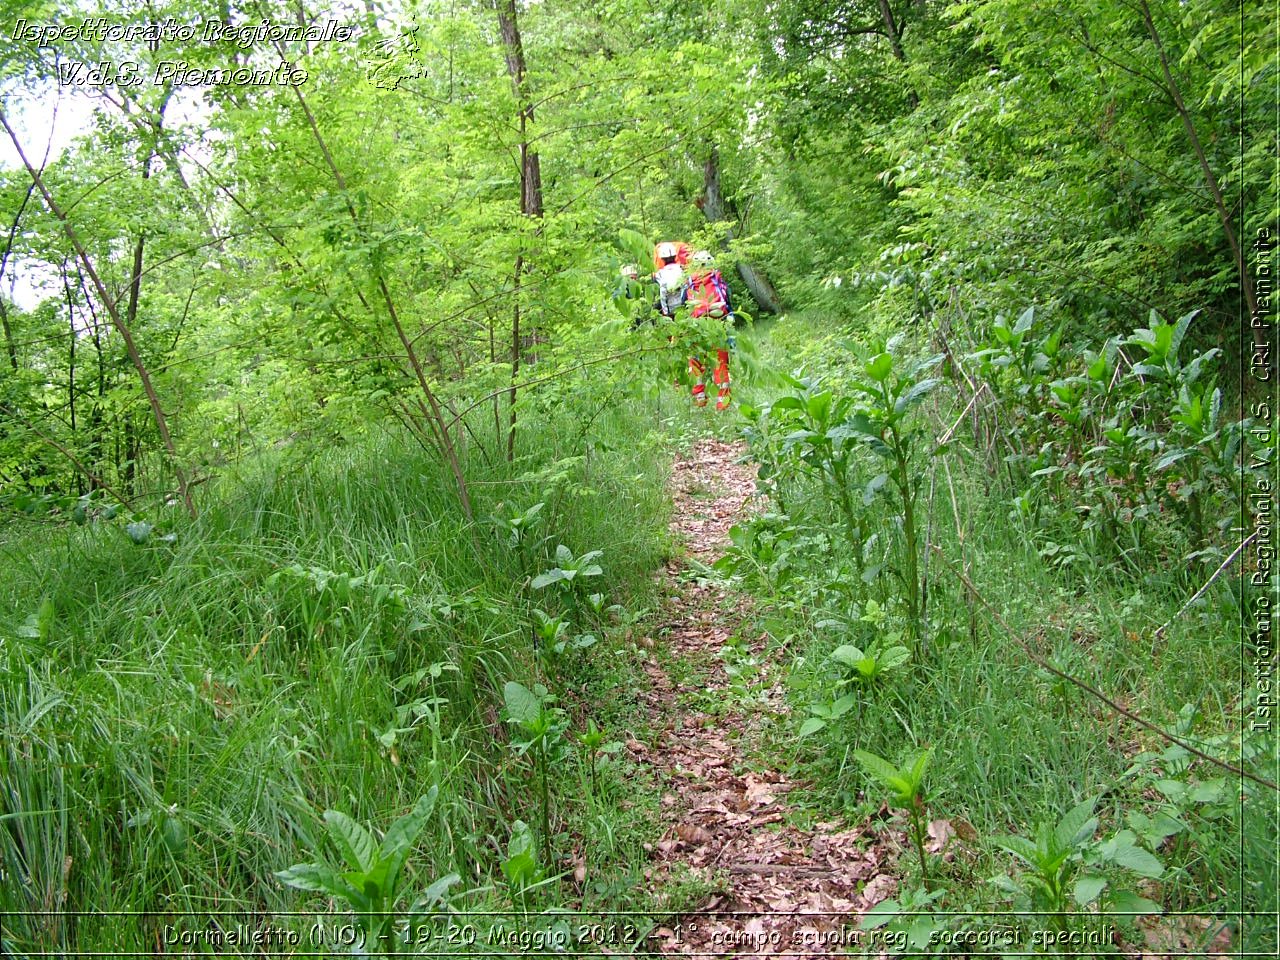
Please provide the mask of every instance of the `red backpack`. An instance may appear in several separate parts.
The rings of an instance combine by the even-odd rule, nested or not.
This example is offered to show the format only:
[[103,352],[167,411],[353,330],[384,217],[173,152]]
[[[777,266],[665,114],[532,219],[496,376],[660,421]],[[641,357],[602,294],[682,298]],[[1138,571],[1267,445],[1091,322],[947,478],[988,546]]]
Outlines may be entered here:
[[691,307],[691,314],[694,318],[708,316],[718,319],[723,319],[731,313],[728,288],[718,270],[713,270],[691,278],[687,288],[686,301]]

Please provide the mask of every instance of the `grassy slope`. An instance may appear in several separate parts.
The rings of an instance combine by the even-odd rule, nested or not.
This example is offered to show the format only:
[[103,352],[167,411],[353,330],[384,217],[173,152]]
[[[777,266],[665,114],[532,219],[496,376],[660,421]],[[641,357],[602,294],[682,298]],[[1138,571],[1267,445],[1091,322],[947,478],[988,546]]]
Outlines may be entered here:
[[[518,588],[522,566],[487,526],[461,523],[444,475],[393,440],[324,454],[301,468],[275,462],[224,486],[194,527],[173,520],[177,541],[134,546],[115,523],[15,533],[5,547],[0,592],[0,711],[9,734],[0,750],[2,909],[73,908],[275,912],[324,904],[284,889],[270,875],[324,847],[318,812],[332,806],[382,828],[433,784],[441,788],[440,810],[410,868],[416,889],[453,870],[478,892],[463,903],[507,907],[500,871],[512,820],[538,821],[528,767],[511,759],[500,714],[502,683],[540,679],[527,638],[531,597]],[[1122,778],[1136,752],[1163,746],[1034,667],[981,610],[973,617],[957,581],[935,563],[930,570],[930,651],[924,663],[811,740],[780,728],[777,746],[815,780],[814,813],[860,817],[881,799],[849,757],[855,747],[899,758],[914,745],[932,746],[931,816],[970,820],[980,840],[942,872],[949,911],[1002,904],[987,878],[1016,867],[989,839],[1061,814],[1080,798],[1102,795],[1103,836],[1116,830],[1130,811],[1153,810],[1151,789]],[[1022,637],[1157,723],[1172,727],[1186,702],[1203,713],[1196,734],[1218,734],[1239,709],[1237,608],[1226,582],[1154,644],[1151,636],[1195,587],[1182,569],[1153,565],[1138,579],[1095,569],[1051,570],[1009,518],[1009,492],[961,453],[949,459],[970,576]],[[553,424],[527,440],[534,454],[514,472],[472,464],[478,516],[543,500],[546,548],[603,549],[609,599],[637,616],[650,604],[650,572],[664,549],[664,457],[653,427],[671,433],[650,407],[640,419],[618,409],[593,428],[608,443],[584,459],[566,460],[576,424]],[[818,622],[855,614],[839,539],[819,545],[836,520],[819,496],[797,484],[789,520],[801,536],[818,537],[767,576],[753,580],[771,634],[798,655],[792,681],[799,721],[810,701],[830,697],[834,678],[825,657],[849,636]],[[580,761],[558,769],[555,794],[557,855],[589,864],[586,884],[561,883],[542,889],[537,902],[600,908],[644,906],[640,865],[647,796],[641,783],[608,769],[600,796],[588,790]],[[1229,903],[1274,909],[1273,825],[1252,805],[1246,827],[1246,889],[1238,886],[1240,823],[1227,804],[1224,818],[1204,807],[1188,812],[1192,830],[1165,850],[1159,896],[1169,908],[1207,911]],[[552,684],[578,733],[591,713],[615,735],[634,721],[625,693],[635,681],[635,655],[620,627]],[[38,920],[8,935],[21,946],[133,947],[154,941],[159,921],[81,920],[73,938],[64,921]],[[953,559],[962,555],[944,472],[939,471],[929,518],[932,541]],[[794,319],[755,338],[780,363],[795,356],[814,329]],[[732,432],[730,419],[705,412],[676,419],[679,432]],[[761,400],[773,391],[751,383],[736,364],[735,399]],[[434,663],[450,665],[436,678],[406,679]],[[882,579],[870,594],[888,602]]]
[[[512,760],[500,711],[504,681],[543,679],[529,647],[529,602],[516,556],[489,523],[463,524],[444,474],[399,440],[385,439],[320,454],[307,463],[265,462],[210,496],[198,523],[166,519],[145,546],[129,542],[120,519],[78,527],[7,529],[0,592],[0,710],[7,734],[0,749],[0,911],[49,909],[156,910],[172,915],[235,911],[266,914],[324,904],[282,887],[271,874],[325,849],[319,811],[334,807],[383,829],[434,784],[442,791],[438,811],[410,868],[416,890],[453,870],[478,904],[507,906],[500,866],[513,820],[537,821],[525,763]],[[649,574],[665,550],[665,456],[652,424],[618,410],[597,424],[610,447],[578,461],[562,461],[575,424],[552,423],[524,438],[531,455],[513,469],[472,464],[477,518],[489,517],[502,502],[523,507],[543,500],[541,554],[564,542],[576,553],[600,548],[608,600],[641,611],[652,592]],[[592,796],[574,765],[556,783],[557,855],[589,857],[592,877],[583,889],[544,890],[545,897],[598,906],[631,902],[644,818],[618,812],[619,789]],[[6,925],[10,949],[137,949],[156,942],[161,919],[32,919]],[[620,629],[610,633],[556,690],[569,705],[587,702],[573,687],[603,681],[621,692],[595,719],[604,725],[626,716],[635,663]],[[447,665],[437,678],[413,675],[431,664]],[[586,723],[581,707],[571,716],[575,733]]]
[[[856,819],[878,807],[884,790],[867,779],[850,754],[862,748],[898,761],[919,745],[934,750],[928,786],[930,816],[969,820],[980,839],[942,869],[948,911],[998,907],[1006,902],[987,878],[1021,868],[990,840],[1014,832],[1030,835],[1041,820],[1056,819],[1082,799],[1100,796],[1101,838],[1125,826],[1131,813],[1154,813],[1162,797],[1152,784],[1162,776],[1198,784],[1226,776],[1219,804],[1184,803],[1182,818],[1190,829],[1161,848],[1167,872],[1147,890],[1171,910],[1276,909],[1275,824],[1269,791],[1251,788],[1243,822],[1234,799],[1240,783],[1223,771],[1200,763],[1189,775],[1160,764],[1145,781],[1125,776],[1139,752],[1163,752],[1168,745],[1037,667],[981,606],[971,607],[958,580],[937,561],[929,565],[929,649],[921,664],[866,696],[860,706],[813,738],[796,741],[794,729],[784,731],[777,745],[816,785],[810,799],[821,818],[839,810]],[[1173,617],[1204,577],[1146,556],[1140,577],[1105,568],[1050,569],[1009,512],[1013,492],[960,449],[948,457],[955,508],[942,464],[938,464],[931,507],[927,506],[931,475],[922,473],[922,506],[932,541],[957,565],[962,558],[982,595],[1035,650],[1166,729],[1178,729],[1180,710],[1190,703],[1200,714],[1190,732],[1196,742],[1240,728],[1240,607],[1229,577],[1154,641],[1154,630]],[[837,535],[838,515],[819,491],[795,480],[788,502],[791,552],[749,581],[771,611],[763,624],[797,656],[791,679],[798,726],[813,701],[829,701],[840,692],[828,655],[839,644],[863,640],[846,547]],[[810,318],[791,317],[775,327],[762,353],[787,368],[825,331]],[[1267,923],[1253,923],[1245,943],[1254,950],[1275,946]],[[883,604],[895,603],[885,575],[868,589]],[[944,400],[930,429],[938,435],[955,417]],[[738,392],[753,404],[769,400],[777,389],[759,387]],[[1263,775],[1275,777],[1274,762],[1255,766]],[[819,361],[809,375],[830,373]],[[870,478],[866,463],[856,487]]]

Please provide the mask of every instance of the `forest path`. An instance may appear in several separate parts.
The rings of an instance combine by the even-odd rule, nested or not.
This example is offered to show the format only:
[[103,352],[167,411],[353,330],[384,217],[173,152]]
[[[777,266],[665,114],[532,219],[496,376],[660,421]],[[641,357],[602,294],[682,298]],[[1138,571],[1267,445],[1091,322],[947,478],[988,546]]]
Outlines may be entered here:
[[857,941],[857,914],[896,892],[897,879],[881,869],[894,859],[898,844],[892,830],[873,835],[869,823],[850,829],[836,822],[820,822],[801,830],[786,796],[796,785],[768,754],[766,733],[773,724],[791,725],[784,690],[785,668],[778,651],[768,651],[768,635],[752,627],[752,598],[697,574],[697,563],[710,565],[727,549],[729,527],[747,517],[755,490],[752,467],[739,463],[744,447],[708,438],[697,441],[690,455],[676,458],[672,482],[675,510],[671,528],[689,552],[668,562],[663,574],[665,599],[654,637],[662,655],[646,666],[652,686],[642,696],[655,733],[651,745],[627,744],[661,779],[664,833],[652,852],[654,886],[668,888],[692,876],[715,882],[719,890],[669,926],[659,929],[651,942],[663,954],[730,956],[828,956],[844,954]]

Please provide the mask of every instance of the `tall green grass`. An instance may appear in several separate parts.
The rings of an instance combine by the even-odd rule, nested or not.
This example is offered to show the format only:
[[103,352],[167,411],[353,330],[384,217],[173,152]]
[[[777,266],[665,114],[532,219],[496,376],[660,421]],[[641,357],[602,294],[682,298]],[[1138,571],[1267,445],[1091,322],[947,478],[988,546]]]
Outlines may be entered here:
[[[665,455],[649,425],[620,408],[601,415],[593,430],[609,437],[608,449],[565,462],[565,444],[580,433],[574,423],[550,417],[525,429],[523,457],[510,466],[472,458],[476,523],[463,520],[448,476],[404,438],[383,436],[301,458],[275,454],[220,482],[195,522],[158,513],[149,542],[135,545],[117,520],[54,528],[6,529],[0,580],[0,897],[9,955],[77,949],[123,952],[151,949],[177,919],[202,930],[211,916],[239,912],[299,926],[286,912],[327,906],[281,886],[272,872],[313,859],[326,847],[319,812],[331,807],[383,828],[433,786],[440,790],[438,814],[410,866],[418,888],[454,871],[475,902],[503,903],[499,868],[513,819],[532,819],[499,712],[504,681],[542,678],[529,648],[529,600],[516,559],[487,520],[500,504],[545,502],[542,556],[563,542],[576,552],[602,549],[610,601],[641,610],[652,591],[649,575],[665,551]],[[567,780],[560,825],[574,837],[590,836],[599,870],[625,878],[638,825],[616,829],[617,803],[577,795]],[[618,704],[626,703],[633,665],[619,637],[592,650]],[[637,896],[621,881],[601,897]]]
[[[840,524],[835,506],[798,476],[784,478],[794,549],[766,575],[748,578],[748,586],[762,595],[763,623],[797,658],[789,678],[796,721],[777,743],[815,783],[807,801],[829,814],[834,808],[857,820],[876,809],[883,797],[854,761],[853,749],[868,750],[897,761],[917,747],[933,748],[928,787],[931,817],[967,819],[980,838],[949,870],[944,908],[957,911],[1000,906],[999,894],[987,879],[1017,866],[989,841],[994,835],[1033,832],[1035,823],[1060,816],[1081,800],[1099,796],[1104,836],[1126,825],[1129,813],[1153,813],[1161,803],[1153,781],[1176,776],[1157,761],[1147,779],[1126,775],[1141,753],[1165,751],[1168,744],[1037,666],[947,568],[930,555],[926,653],[909,670],[875,687],[855,709],[808,740],[794,736],[810,702],[832,699],[837,674],[828,658],[860,613],[853,563],[843,539],[826,535]],[[1017,493],[961,447],[947,454],[956,492],[954,509],[940,463],[931,501],[929,475],[922,476],[921,512],[932,543],[967,574],[1011,628],[1037,652],[1168,731],[1178,729],[1188,704],[1197,714],[1184,736],[1225,759],[1240,758],[1230,739],[1241,731],[1241,610],[1231,578],[1224,578],[1196,606],[1173,618],[1207,574],[1147,557],[1130,570],[1101,565],[1054,568],[1038,553],[1010,507]],[[1153,890],[1168,909],[1204,913],[1277,909],[1275,886],[1256,879],[1275,876],[1274,858],[1262,851],[1276,836],[1274,794],[1201,761],[1189,776],[1193,784],[1226,777],[1223,803],[1185,806],[1186,831],[1160,848],[1167,870]],[[1236,942],[1249,949],[1274,949],[1274,933],[1255,921]],[[893,608],[900,603],[891,577],[883,574],[868,586],[869,596]],[[1256,774],[1276,778],[1275,751],[1250,760]],[[794,343],[808,324],[792,317],[779,339]],[[789,363],[796,353],[774,346],[774,362]],[[952,421],[958,409],[928,427],[937,435]],[[746,395],[753,404],[771,399],[767,388]],[[892,536],[892,519],[885,516],[878,531]],[[1155,629],[1172,619],[1168,633],[1156,640]],[[880,467],[865,463],[862,484]]]

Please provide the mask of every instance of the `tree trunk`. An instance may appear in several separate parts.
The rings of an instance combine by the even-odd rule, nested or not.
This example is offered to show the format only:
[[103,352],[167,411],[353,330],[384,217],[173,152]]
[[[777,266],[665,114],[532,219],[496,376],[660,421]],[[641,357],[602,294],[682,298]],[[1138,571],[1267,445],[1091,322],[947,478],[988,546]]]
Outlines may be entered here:
[[[888,0],[879,0],[879,7],[885,34],[889,40],[893,56],[901,63],[906,63],[905,51],[901,43],[901,28],[894,16]],[[919,101],[917,93],[909,88],[907,92],[908,102],[913,111],[918,105]]]
[[131,494],[137,494],[142,486],[144,469],[141,431],[133,414],[129,413],[126,417],[125,424],[126,490]]
[[96,356],[97,392],[90,409],[89,420],[89,439],[87,449],[87,457],[94,470],[100,473],[104,473],[103,461],[105,448],[104,409],[106,402],[106,377],[105,362],[99,330],[95,321],[92,334]]
[[16,344],[7,313],[7,309],[2,299],[0,299],[0,326],[3,330],[6,346],[6,350],[12,370],[16,373],[19,369]]
[[526,129],[534,120],[534,109],[525,89],[526,66],[518,24],[515,0],[499,0],[496,11],[503,42],[506,63],[517,105],[519,127],[521,135],[520,149],[521,165],[521,212],[528,216],[539,217],[543,216],[543,202],[540,173],[540,161],[538,152],[529,148]]
[[[517,106],[520,137],[520,208],[524,217],[541,218],[544,212],[539,153],[529,148],[528,127],[534,122],[534,110],[524,83],[526,66],[518,23],[515,0],[498,0],[495,10],[503,42],[505,59]],[[521,308],[522,274],[528,271],[530,264],[523,246],[515,261],[511,333],[511,384],[508,395],[509,415],[506,455],[509,462],[514,460],[517,423],[516,401],[517,389],[516,385],[522,351]],[[537,340],[537,328],[531,331],[533,341]]]
[[[80,294],[83,308],[88,314],[87,322],[94,346],[96,358],[96,394],[93,398],[90,409],[89,426],[90,435],[86,444],[86,459],[100,475],[106,476],[104,460],[107,443],[106,426],[104,421],[107,393],[107,362],[102,340],[103,324],[93,307],[83,269],[77,265],[77,289]],[[117,469],[119,459],[117,455],[116,460]]]
[[[704,191],[698,205],[709,222],[719,222],[730,219],[722,194],[718,161],[718,150],[713,146],[704,166]],[[738,274],[762,312],[776,315],[782,312],[782,303],[772,284],[762,271],[748,261],[740,261],[737,266]],[[732,227],[726,236],[727,240],[733,239]]]
[[[12,222],[4,250],[0,254],[0,279],[3,278],[13,246],[21,219],[35,187],[33,182],[28,188]],[[3,329],[8,357],[14,373],[19,370],[16,342],[12,331],[4,301],[0,297],[0,325]]]
[[[76,407],[76,332],[74,320],[74,304],[71,288],[67,278],[67,264],[64,259],[61,270],[68,312],[67,316],[68,328],[68,376],[67,385],[68,407],[68,418],[73,443],[77,430]],[[82,474],[76,473],[76,495],[83,495]]]
[[509,418],[506,441],[506,456],[509,463],[514,462],[515,442],[518,420],[516,405],[517,395],[517,384],[520,366],[521,352],[520,307],[521,279],[524,269],[523,256],[517,255],[514,269],[513,292],[514,301],[512,311],[510,367],[510,386],[508,396],[508,414]]
[[[1156,49],[1169,92],[1198,161],[1207,187],[1214,201],[1219,220],[1235,262],[1249,317],[1257,316],[1258,308],[1256,295],[1235,230],[1218,181],[1210,165],[1189,112],[1186,107],[1179,87],[1172,73],[1165,50],[1146,0],[1138,0],[1146,29]],[[1252,326],[1254,343],[1259,347],[1267,345],[1265,331]]]
[[905,53],[901,44],[900,31],[888,0],[879,0],[879,7],[886,36],[889,40],[894,57],[900,62],[906,63]]

